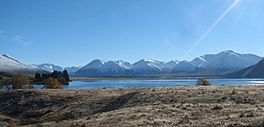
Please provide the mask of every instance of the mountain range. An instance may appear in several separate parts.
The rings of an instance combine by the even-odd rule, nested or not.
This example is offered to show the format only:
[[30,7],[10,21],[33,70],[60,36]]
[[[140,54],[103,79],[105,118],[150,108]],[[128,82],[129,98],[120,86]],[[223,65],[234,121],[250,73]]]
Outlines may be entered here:
[[0,56],[0,72],[5,73],[14,74],[21,73],[26,74],[33,75],[36,73],[48,73],[56,70],[59,71],[63,71],[65,68],[71,74],[75,73],[80,67],[66,67],[64,68],[60,66],[52,64],[47,63],[38,65],[32,64],[34,65],[29,65],[25,64],[14,58],[9,55],[5,54],[1,55]]
[[158,61],[151,59],[143,59],[133,64],[124,61],[118,60],[120,61],[105,61],[96,59],[78,70],[75,74],[75,76],[142,76],[165,75],[196,75],[224,75],[233,71],[239,70],[248,67],[257,63],[264,58],[251,54],[240,54],[231,50],[227,50],[216,54],[209,54],[202,56],[196,58],[189,62],[187,61],[178,61],[176,60],[168,62],[164,62]]
[[0,55],[0,72],[14,73],[21,72],[30,73],[41,72],[51,72],[55,70],[60,71],[66,69],[71,75],[84,77],[87,76],[145,76],[170,75],[174,76],[203,75],[223,75],[242,69],[249,67],[256,64],[264,58],[256,55],[250,54],[240,54],[231,50],[227,50],[216,54],[209,54],[205,55],[195,58],[191,61],[183,61],[173,60],[168,62],[164,62],[151,59],[142,59],[137,62],[132,64],[128,62],[120,60],[116,61],[105,61],[97,59],[92,61],[86,65],[82,67],[63,67],[53,64],[48,63],[37,65],[27,65],[13,58],[8,55]]

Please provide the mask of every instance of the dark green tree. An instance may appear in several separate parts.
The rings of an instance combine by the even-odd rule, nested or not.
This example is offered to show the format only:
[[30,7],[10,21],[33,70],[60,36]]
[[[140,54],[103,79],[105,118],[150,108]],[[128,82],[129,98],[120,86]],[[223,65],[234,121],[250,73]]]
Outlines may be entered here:
[[66,82],[68,83],[70,81],[68,71],[66,70],[63,71],[63,76]]
[[35,80],[39,81],[42,80],[41,74],[40,73],[36,73],[35,76]]
[[50,74],[50,77],[57,79],[60,77],[60,73],[57,71],[52,71],[54,72]]
[[48,79],[49,78],[49,74],[42,74],[42,79]]

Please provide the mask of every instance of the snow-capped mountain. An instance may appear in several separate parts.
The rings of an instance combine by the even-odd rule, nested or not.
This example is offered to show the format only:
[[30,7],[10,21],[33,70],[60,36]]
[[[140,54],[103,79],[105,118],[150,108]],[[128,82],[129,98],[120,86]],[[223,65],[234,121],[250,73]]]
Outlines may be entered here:
[[35,65],[36,66],[40,69],[45,70],[50,72],[57,71],[62,71],[65,69],[57,65],[48,63],[43,63],[45,64]]
[[190,74],[199,75],[199,74],[206,75],[215,75],[224,74],[228,72],[236,70],[250,66],[255,64],[261,60],[262,58],[258,56],[251,54],[240,54],[230,50],[226,50],[217,54],[209,54],[195,58],[191,62],[185,61],[171,61],[167,63],[158,61],[151,59],[143,59],[133,64],[127,62],[121,61],[109,61],[95,60],[91,62],[85,66],[79,69],[75,74],[78,76],[133,76],[152,75],[181,74],[181,75],[185,74],[192,75]]
[[113,74],[117,75],[116,74],[124,73],[128,68],[129,70],[130,66],[127,62],[121,61],[107,61],[109,62],[105,62],[105,63],[99,70],[99,72],[104,73],[104,72]]
[[14,74],[21,73],[30,74],[34,74],[36,72],[41,72],[43,71],[34,66],[28,65],[25,64],[6,54],[2,55],[0,55],[0,72],[2,72]]
[[190,62],[186,61],[183,61],[179,62],[175,67],[174,65],[174,69],[173,67],[171,72],[173,73],[177,72],[175,73],[180,72],[190,72],[195,70],[197,68]]
[[126,76],[145,75],[152,74],[161,72],[163,67],[164,68],[166,67],[166,63],[161,62],[150,59],[143,59],[137,62],[132,65],[129,63],[124,61],[118,60],[120,61],[104,61],[96,59],[97,60],[94,60],[85,66],[79,69],[75,74],[78,76]]
[[78,71],[81,67],[77,67],[73,66],[71,67],[66,67],[63,69],[67,70],[70,75],[71,75]]
[[112,61],[117,64],[121,67],[125,69],[130,69],[131,68],[131,64],[127,62],[120,60],[116,61]]
[[32,65],[42,70],[49,71],[47,72],[60,71],[67,70],[69,74],[73,74],[82,67],[74,67],[76,66],[69,67],[61,67],[61,66],[49,63],[43,63],[45,64],[36,65]]
[[84,70],[95,69],[99,69],[106,63],[104,61],[97,59],[95,60],[94,60],[88,64],[79,69],[80,71]]
[[175,60],[173,60],[169,61],[167,64],[166,62],[166,67],[165,68],[169,70],[173,69],[178,63],[179,65],[179,61]]
[[202,64],[206,62],[206,61],[203,57],[203,56],[199,57],[198,57],[194,59],[190,62],[193,66],[200,67],[201,67]]
[[150,59],[143,59],[139,61],[134,64],[133,65],[131,71],[136,74],[141,74],[156,73],[161,72],[163,67],[164,67],[165,64],[162,62]]
[[212,54],[206,55],[196,58],[192,61],[190,62],[195,66],[200,68],[209,69],[224,69],[228,70],[237,69],[241,69],[255,64],[259,62],[262,58],[258,56],[251,54],[240,54],[235,52],[231,50],[226,50],[228,51],[224,51],[217,54]]
[[79,69],[75,74],[75,75],[80,76],[120,76],[125,75],[125,74],[131,67],[131,65],[127,62],[119,60],[120,61],[108,61],[106,62],[101,60],[95,59],[97,60],[94,60],[85,66]]
[[176,61],[164,62],[158,61],[151,59],[143,59],[133,64],[121,60],[115,61],[104,61],[97,59],[82,67],[66,67],[66,68],[56,65],[47,63],[39,65],[27,65],[23,63],[8,55],[0,55],[0,72],[13,73],[22,73],[33,74],[37,72],[50,72],[55,70],[59,71],[63,71],[65,68],[71,74],[78,76],[135,76],[150,75],[183,74],[187,73],[189,74],[216,75],[223,74],[248,67],[253,65],[259,62],[263,58],[252,54],[240,54],[231,50],[227,50],[216,54],[209,54],[202,56],[196,58],[189,62],[187,61]]

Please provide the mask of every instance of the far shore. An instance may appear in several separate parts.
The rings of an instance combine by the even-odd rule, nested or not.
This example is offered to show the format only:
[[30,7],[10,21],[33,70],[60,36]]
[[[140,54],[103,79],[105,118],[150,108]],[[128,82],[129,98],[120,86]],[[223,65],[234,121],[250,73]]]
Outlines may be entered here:
[[104,77],[70,77],[70,80],[74,81],[83,80],[166,80],[187,79],[197,79],[201,78],[212,79],[219,79],[223,77],[219,76],[163,76],[165,77],[161,76],[143,76],[139,77],[119,76],[115,77],[111,76],[106,76]]

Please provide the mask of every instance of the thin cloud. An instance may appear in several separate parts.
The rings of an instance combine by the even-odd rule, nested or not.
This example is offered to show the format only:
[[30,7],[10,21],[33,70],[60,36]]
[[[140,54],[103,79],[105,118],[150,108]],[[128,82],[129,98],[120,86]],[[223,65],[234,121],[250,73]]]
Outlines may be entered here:
[[18,41],[22,41],[23,40],[23,36],[19,35],[15,35],[13,38],[13,40]]
[[31,42],[27,40],[21,35],[16,35],[12,37],[12,40],[15,41],[20,44],[24,46],[30,46],[31,44]]
[[0,30],[0,39],[4,39],[5,38],[4,31]]
[[19,44],[25,46],[30,46],[32,41],[28,40],[29,39],[25,39],[25,37],[21,35],[9,35],[6,33],[5,32],[5,31],[0,30],[0,38],[1,40],[10,41],[13,43]]
[[31,44],[31,42],[23,42],[22,45],[26,46],[30,46]]

